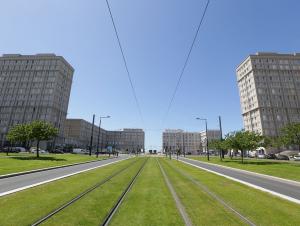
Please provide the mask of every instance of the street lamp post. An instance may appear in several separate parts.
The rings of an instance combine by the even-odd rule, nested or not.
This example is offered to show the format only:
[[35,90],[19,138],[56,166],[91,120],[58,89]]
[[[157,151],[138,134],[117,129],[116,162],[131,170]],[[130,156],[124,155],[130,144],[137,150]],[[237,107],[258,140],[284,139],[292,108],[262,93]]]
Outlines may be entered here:
[[197,116],[196,120],[200,120],[205,121],[205,125],[206,137],[206,144],[207,158],[208,162],[209,161],[209,157],[208,142],[208,138],[207,129],[208,131],[207,126],[207,119],[198,118]]
[[90,157],[92,152],[93,138],[93,132],[94,128],[95,114],[93,114],[93,120],[91,134],[90,144],[89,153]]
[[[97,129],[99,129],[98,133],[97,146],[97,152],[96,155],[98,159],[99,151],[99,143],[101,131],[101,120],[104,118],[110,118],[110,116],[100,116],[99,128]],[[102,140],[101,142],[101,152],[102,150]]]

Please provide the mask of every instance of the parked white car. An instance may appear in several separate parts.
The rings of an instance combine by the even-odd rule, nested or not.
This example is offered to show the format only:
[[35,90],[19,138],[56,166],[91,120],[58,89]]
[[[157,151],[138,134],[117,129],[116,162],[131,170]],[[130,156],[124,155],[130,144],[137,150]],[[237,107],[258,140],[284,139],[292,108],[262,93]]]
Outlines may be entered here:
[[88,151],[84,149],[78,148],[74,148],[73,151],[73,153],[78,154],[84,154],[88,153]]
[[263,154],[259,154],[258,153],[257,158],[262,159],[266,158],[265,157],[265,155]]
[[295,161],[300,161],[300,155],[295,155],[294,158]]
[[[36,147],[32,147],[31,149],[30,147],[30,153],[36,153],[37,152],[37,148]],[[44,150],[40,149],[39,148],[39,153],[42,154],[48,154],[50,153]]]

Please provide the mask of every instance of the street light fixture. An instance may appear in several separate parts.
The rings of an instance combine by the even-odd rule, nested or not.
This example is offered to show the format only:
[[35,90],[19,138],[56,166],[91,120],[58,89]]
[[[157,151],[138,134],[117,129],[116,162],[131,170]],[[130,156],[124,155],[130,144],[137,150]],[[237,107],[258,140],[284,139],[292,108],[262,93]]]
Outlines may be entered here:
[[[110,116],[100,116],[99,129],[98,134],[97,145],[97,149],[96,156],[98,159],[99,151],[99,142],[101,130],[101,120],[104,118],[110,118]],[[102,151],[102,140],[101,142],[101,153]]]
[[205,125],[206,137],[206,145],[207,157],[208,162],[209,160],[209,154],[208,145],[208,141],[207,126],[207,119],[197,117],[196,120],[200,120],[205,121]]

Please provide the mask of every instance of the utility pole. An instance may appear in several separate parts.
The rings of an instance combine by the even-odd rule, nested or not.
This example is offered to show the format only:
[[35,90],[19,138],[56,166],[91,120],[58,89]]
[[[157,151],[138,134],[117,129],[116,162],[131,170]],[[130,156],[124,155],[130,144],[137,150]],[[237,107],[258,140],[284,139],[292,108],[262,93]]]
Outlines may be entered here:
[[[104,118],[110,118],[110,116],[100,116],[99,129],[98,135],[97,146],[97,152],[96,155],[98,159],[99,149],[99,145],[101,130],[101,119]],[[103,140],[101,137],[101,153],[102,151],[102,144]]]
[[[222,134],[222,129],[221,116],[217,117],[219,118],[219,122],[220,134],[220,141],[222,142],[223,139]],[[224,158],[223,149],[221,149],[220,152],[220,156],[221,160]]]
[[89,153],[90,157],[92,152],[93,136],[94,124],[95,118],[95,114],[93,114],[92,128],[91,133],[90,146]]
[[101,129],[101,116],[100,119],[98,131],[97,147],[96,157],[98,158],[99,152],[99,144]]
[[207,157],[208,162],[209,160],[209,156],[208,141],[208,134],[207,123],[207,119],[205,119],[205,123],[206,133],[206,143]]

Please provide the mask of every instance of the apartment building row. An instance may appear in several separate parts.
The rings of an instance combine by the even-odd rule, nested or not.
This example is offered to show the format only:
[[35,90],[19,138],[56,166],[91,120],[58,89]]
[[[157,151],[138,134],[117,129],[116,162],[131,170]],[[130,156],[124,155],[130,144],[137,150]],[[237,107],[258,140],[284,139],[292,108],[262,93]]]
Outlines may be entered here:
[[206,145],[207,140],[208,138],[208,142],[212,140],[219,139],[221,138],[221,131],[219,130],[211,130],[200,132],[189,132],[178,129],[173,130],[171,129],[167,129],[163,132],[162,137],[162,144],[163,150],[164,152],[168,151],[175,152],[180,149],[181,152],[188,154],[198,154],[202,152],[207,152]]
[[[96,150],[97,146],[99,146],[99,149],[114,150],[122,151],[127,152],[136,152],[144,150],[145,132],[141,129],[132,129],[126,128],[122,130],[112,131],[101,129],[99,131],[99,127],[95,125],[92,131],[93,124],[89,122],[82,119],[66,119],[65,128],[65,144],[84,149],[89,148],[92,134],[93,134],[92,144],[93,150],[97,151]],[[99,143],[97,142],[99,138]]]
[[267,53],[256,53],[258,54],[248,56],[236,69],[236,73],[238,86],[240,97],[241,108],[244,126],[245,130],[253,131],[265,135],[275,137],[280,136],[280,129],[284,126],[290,123],[300,122],[300,53],[289,54]]
[[[66,144],[73,144],[77,146],[86,146],[90,138],[91,124],[81,119],[66,119],[70,95],[74,69],[63,57],[52,54],[20,55],[22,54],[4,54],[0,59],[0,147],[7,145],[6,135],[11,127],[17,124],[27,123],[36,120],[40,120],[48,122],[59,129],[59,135],[54,139],[42,144],[43,148],[51,146],[62,146]],[[107,146],[113,143],[120,149],[136,150],[144,148],[144,131],[136,129],[125,129],[121,132],[117,131],[107,131],[101,128],[100,135],[100,139],[103,145]],[[96,138],[99,130],[98,126],[94,126],[94,135]],[[97,140],[95,138],[92,146],[95,146]],[[136,138],[138,142],[132,140]]]

